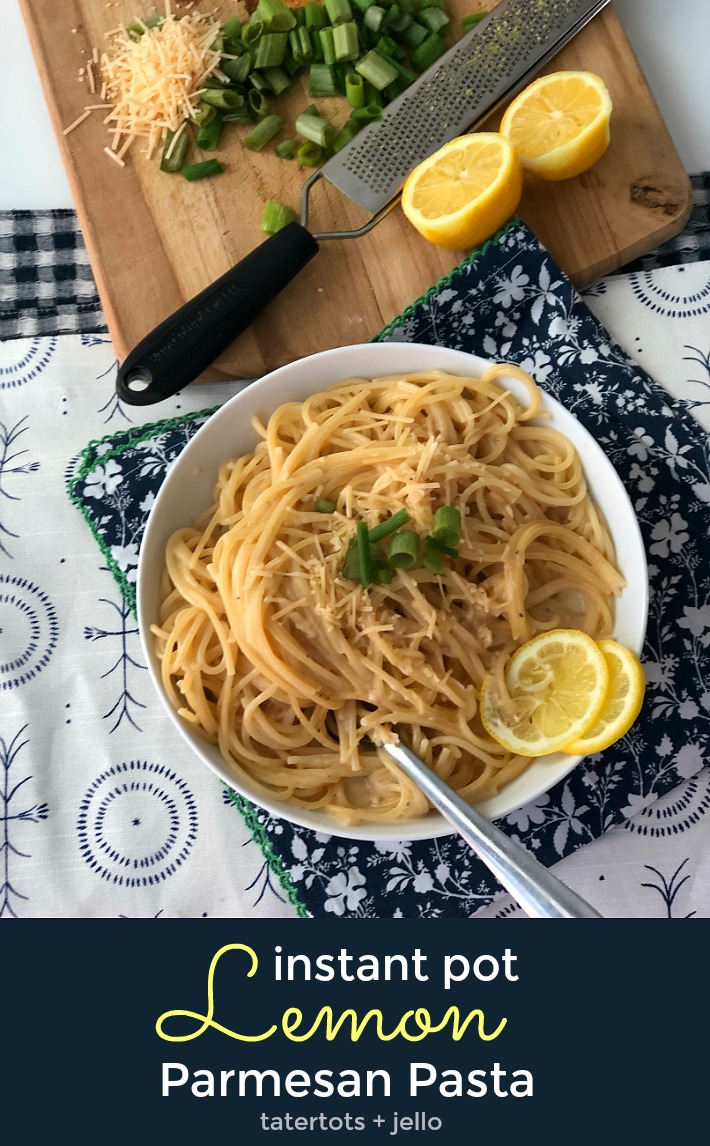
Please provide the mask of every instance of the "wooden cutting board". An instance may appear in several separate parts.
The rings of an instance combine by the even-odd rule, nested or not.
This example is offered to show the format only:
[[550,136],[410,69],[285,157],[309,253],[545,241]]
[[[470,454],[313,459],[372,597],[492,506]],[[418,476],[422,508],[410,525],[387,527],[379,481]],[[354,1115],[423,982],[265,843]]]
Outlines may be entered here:
[[[230,144],[219,153],[230,173],[195,184],[161,172],[136,149],[123,170],[102,152],[108,141],[99,111],[66,137],[62,133],[92,100],[77,74],[95,47],[103,48],[105,32],[161,5],[143,5],[137,0],[20,0],[76,204],[79,219],[117,356],[122,359],[147,332],[263,241],[259,227],[264,201],[269,197],[298,207],[305,172],[271,154],[246,152],[239,141],[245,129],[232,128]],[[543,70],[582,69],[598,72],[609,87],[614,104],[611,145],[602,160],[584,175],[564,183],[544,183],[528,177],[519,212],[573,282],[582,287],[680,232],[692,208],[689,180],[613,8],[609,5]],[[206,377],[252,378],[293,359],[334,346],[366,341],[460,262],[461,255],[427,244],[396,209],[368,235],[356,240],[322,242],[320,253],[254,324],[230,348]],[[367,217],[323,180],[314,188],[312,228],[319,231],[360,226]],[[494,7],[493,0],[448,0],[454,28],[464,12]],[[310,101],[301,89],[286,96],[285,115],[296,114]],[[240,8],[230,1],[199,0],[226,18]],[[324,101],[332,119],[339,101]]]

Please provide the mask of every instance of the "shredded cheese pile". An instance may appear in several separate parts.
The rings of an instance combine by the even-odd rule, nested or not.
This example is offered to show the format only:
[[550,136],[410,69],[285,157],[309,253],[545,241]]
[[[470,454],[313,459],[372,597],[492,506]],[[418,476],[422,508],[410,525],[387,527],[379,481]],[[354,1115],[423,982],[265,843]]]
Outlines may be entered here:
[[[213,16],[190,11],[176,17],[167,0],[165,17],[159,26],[150,28],[138,17],[134,22],[146,31],[135,41],[123,26],[107,33],[108,49],[99,56],[95,51],[94,58],[100,70],[100,103],[88,105],[81,116],[64,131],[67,135],[94,110],[109,109],[104,121],[111,134],[111,145],[104,150],[113,159],[123,166],[123,157],[134,141],[139,138],[146,141],[145,154],[150,157],[162,146],[169,132],[180,133],[196,110],[204,82],[218,67],[222,54],[212,46],[221,34],[221,23]],[[96,91],[93,70],[89,69],[88,77],[91,91]]]

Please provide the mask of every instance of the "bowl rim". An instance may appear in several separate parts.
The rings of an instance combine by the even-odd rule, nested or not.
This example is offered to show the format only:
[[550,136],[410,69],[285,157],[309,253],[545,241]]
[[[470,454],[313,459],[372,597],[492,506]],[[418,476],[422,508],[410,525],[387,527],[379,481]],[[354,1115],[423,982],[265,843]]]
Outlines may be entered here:
[[[475,377],[493,362],[467,352],[429,344],[405,342],[370,342],[329,349],[295,360],[262,376],[233,395],[200,427],[169,468],[149,513],[140,547],[136,586],[137,619],[140,641],[151,681],[172,723],[194,754],[229,787],[273,817],[322,834],[378,844],[429,839],[455,834],[450,824],[436,811],[421,819],[343,826],[325,813],[266,798],[250,789],[248,777],[233,770],[216,748],[197,736],[173,708],[164,690],[150,630],[156,615],[148,615],[151,579],[159,580],[163,568],[155,569],[154,550],[164,553],[166,539],[178,525],[164,526],[163,521],[176,489],[212,437],[236,418],[237,424],[244,413],[250,441],[256,445],[257,438],[250,424],[256,411],[263,419],[287,401],[296,401],[349,377],[370,378],[393,372],[438,369]],[[605,483],[611,482],[625,524],[618,537],[610,520],[606,520],[617,548],[621,536],[635,563],[632,595],[628,599],[633,612],[631,629],[623,642],[640,655],[647,624],[649,591],[646,555],[640,527],[627,492],[612,463],[585,426],[553,396],[543,389],[543,408],[551,411],[553,427],[560,421],[574,427],[573,443],[578,454],[583,452],[602,465]],[[477,805],[478,810],[492,819],[502,819],[544,794],[576,768],[583,758],[556,754],[534,760],[523,773],[492,798]],[[220,452],[208,462],[213,475],[209,489],[214,488],[218,467],[229,456],[238,456],[252,446],[224,454]],[[304,372],[317,375],[323,367],[331,379],[293,384]],[[392,364],[367,369],[357,363],[392,358]],[[599,483],[582,461],[591,495]],[[355,356],[356,365],[340,369],[338,363],[350,361]],[[203,485],[208,479],[203,466],[197,467]],[[395,365],[398,359],[411,359],[412,365]],[[195,520],[196,514],[186,514],[183,525]],[[508,379],[511,391],[521,384]],[[506,375],[500,375],[496,383],[503,384]],[[205,510],[209,500],[200,503]]]

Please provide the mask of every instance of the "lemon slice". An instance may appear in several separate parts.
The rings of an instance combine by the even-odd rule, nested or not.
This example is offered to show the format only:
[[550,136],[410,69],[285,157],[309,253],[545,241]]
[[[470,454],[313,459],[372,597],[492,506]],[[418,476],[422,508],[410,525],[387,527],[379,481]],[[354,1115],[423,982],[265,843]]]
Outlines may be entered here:
[[595,73],[578,71],[561,71],[540,77],[521,92],[509,105],[501,121],[500,132],[515,148],[523,168],[547,180],[558,181],[579,175],[599,160],[609,146],[612,100],[603,80]]
[[461,250],[477,246],[493,235],[515,212],[521,196],[523,179],[520,163],[511,144],[497,132],[471,133],[452,140],[415,168],[404,184],[401,203],[404,214],[416,229],[428,240],[446,248]]
[[611,640],[601,640],[598,645],[606,660],[609,673],[609,685],[606,698],[599,714],[591,726],[582,736],[565,746],[564,751],[576,755],[586,755],[605,749],[622,737],[629,729],[637,718],[643,702],[645,687],[645,679],[643,669],[637,657],[627,648]]
[[510,751],[520,755],[536,757],[562,750],[582,736],[597,719],[604,703],[609,681],[606,657],[593,639],[581,631],[557,629],[540,634],[519,648],[510,659],[505,672],[506,691],[500,688],[497,678],[491,675],[483,679],[480,702],[480,716],[485,729],[491,737]]

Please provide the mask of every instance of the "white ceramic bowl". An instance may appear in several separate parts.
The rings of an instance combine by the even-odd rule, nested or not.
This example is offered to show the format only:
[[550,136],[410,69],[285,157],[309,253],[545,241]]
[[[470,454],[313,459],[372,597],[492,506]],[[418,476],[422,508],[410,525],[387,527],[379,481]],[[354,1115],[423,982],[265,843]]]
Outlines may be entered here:
[[[231,787],[272,814],[313,830],[355,839],[388,841],[430,838],[452,832],[448,823],[437,813],[421,819],[343,828],[324,812],[309,812],[291,804],[267,800],[253,791],[249,777],[234,770],[224,760],[216,747],[204,743],[176,713],[164,693],[149,627],[159,616],[160,583],[166,543],[174,530],[193,523],[211,503],[219,465],[226,458],[251,452],[257,442],[250,420],[257,414],[263,422],[284,402],[302,400],[332,383],[352,376],[373,377],[399,371],[414,372],[435,368],[465,376],[480,376],[490,362],[462,352],[440,347],[401,343],[368,343],[329,350],[298,360],[261,378],[228,401],[196,434],[169,471],[151,511],[141,548],[137,586],[138,620],[141,639],[150,674],[170,720],[195,754]],[[648,584],[645,554],[638,523],[622,483],[605,454],[581,424],[555,400],[546,396],[545,406],[552,416],[545,423],[561,430],[575,445],[596,503],[608,522],[615,546],[617,562],[627,584],[616,606],[615,638],[639,654],[645,633],[648,601]],[[579,758],[559,753],[534,760],[525,772],[493,798],[478,807],[491,818],[501,818],[551,788],[579,763]],[[514,392],[521,392],[520,384],[514,378],[504,383]]]

